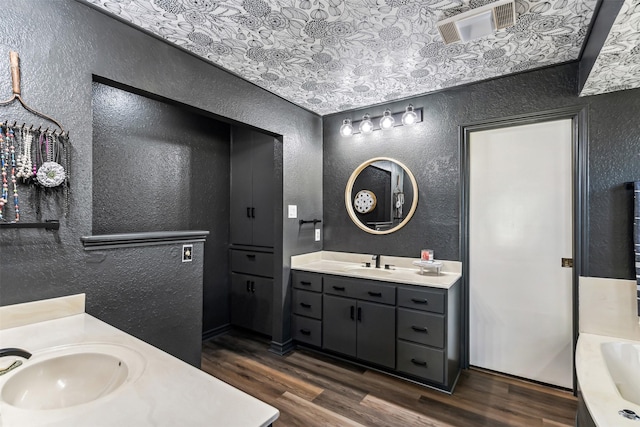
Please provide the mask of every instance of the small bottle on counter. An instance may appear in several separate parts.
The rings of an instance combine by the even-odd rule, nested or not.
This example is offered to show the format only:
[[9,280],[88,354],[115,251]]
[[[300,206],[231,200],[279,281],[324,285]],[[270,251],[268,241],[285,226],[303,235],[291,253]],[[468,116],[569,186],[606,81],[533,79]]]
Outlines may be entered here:
[[433,261],[434,259],[434,251],[431,249],[422,249],[421,252],[421,260],[424,261]]

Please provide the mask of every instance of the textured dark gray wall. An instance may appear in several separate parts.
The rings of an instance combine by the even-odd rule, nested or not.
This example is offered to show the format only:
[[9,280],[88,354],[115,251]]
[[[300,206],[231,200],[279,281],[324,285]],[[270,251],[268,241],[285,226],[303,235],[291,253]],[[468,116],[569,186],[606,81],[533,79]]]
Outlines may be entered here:
[[180,107],[98,83],[93,83],[93,234],[103,234],[182,230],[206,230],[211,232],[204,245],[203,304],[203,331],[209,331],[229,322],[228,238],[229,234],[230,125]]
[[85,257],[82,274],[92,278],[91,289],[86,291],[86,303],[101,319],[108,319],[108,323],[141,339],[195,366],[200,368],[202,325],[201,317],[203,296],[202,281],[204,242],[193,243],[193,257],[191,262],[182,263],[182,245],[177,243],[140,247],[133,247],[88,251]]
[[[3,230],[0,245],[0,304],[4,305],[83,292],[88,296],[87,312],[116,325],[119,320],[103,310],[100,299],[94,297],[94,289],[100,285],[101,274],[86,268],[87,257],[79,238],[92,233],[92,74],[131,87],[198,108],[222,117],[282,135],[283,204],[298,204],[300,215],[319,218],[322,214],[322,125],[319,117],[250,84],[195,57],[78,2],[71,0],[44,0],[40,1],[4,0],[0,31],[3,35],[0,47],[0,64],[5,64],[4,72],[0,72],[0,87],[3,99],[9,96],[11,87],[8,62],[9,50],[18,50],[21,60],[23,97],[33,107],[54,116],[71,134],[72,155],[70,208],[68,217],[62,219],[60,231],[56,234],[35,230]],[[275,228],[282,227],[282,241],[276,253],[281,254],[283,269],[276,272],[274,299],[276,305],[286,309],[290,256],[321,249],[321,243],[313,242],[313,231],[299,230],[297,220],[279,220]],[[132,294],[120,294],[114,288],[111,296],[145,317],[145,301]],[[37,124],[44,122],[15,106],[3,107],[0,117]],[[276,316],[273,341],[285,342],[290,334],[285,316]],[[33,203],[25,203],[23,207],[25,221],[33,219]],[[57,217],[56,206],[44,206],[43,218]]]
[[[577,97],[578,63],[574,63],[497,79],[407,100],[324,117],[324,178],[323,182],[325,250],[374,253],[417,257],[421,248],[433,248],[438,259],[460,260],[459,235],[459,209],[460,175],[459,126],[475,122],[543,111],[569,106],[586,106],[589,110],[589,262],[588,271],[590,276],[633,279],[631,192],[623,184],[640,178],[640,127],[637,118],[640,113],[640,89],[582,98]],[[344,206],[344,187],[352,171],[363,161],[376,156],[389,156],[406,164],[416,177],[419,189],[419,202],[415,216],[403,229],[390,235],[376,236],[361,231],[350,221]],[[339,128],[344,118],[360,119],[365,112],[379,117],[387,107],[394,112],[402,111],[408,103],[424,108],[424,121],[412,127],[401,127],[385,133],[379,130],[368,136],[355,135],[348,139],[339,136]]]

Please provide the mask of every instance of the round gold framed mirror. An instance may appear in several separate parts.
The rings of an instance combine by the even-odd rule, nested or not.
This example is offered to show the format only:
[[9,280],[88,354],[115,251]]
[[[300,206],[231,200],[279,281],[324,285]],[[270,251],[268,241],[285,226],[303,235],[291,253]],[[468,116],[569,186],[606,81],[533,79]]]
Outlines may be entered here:
[[348,213],[354,224],[367,233],[383,235],[394,232],[405,226],[414,214],[418,204],[418,188],[415,178],[409,169],[399,161],[385,157],[377,157],[368,160],[358,166],[350,176],[345,189],[345,205]]

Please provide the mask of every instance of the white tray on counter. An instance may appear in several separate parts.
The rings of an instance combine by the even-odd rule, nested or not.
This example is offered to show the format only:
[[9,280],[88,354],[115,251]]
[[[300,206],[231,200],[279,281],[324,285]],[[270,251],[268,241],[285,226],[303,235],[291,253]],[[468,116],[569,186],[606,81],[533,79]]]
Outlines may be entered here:
[[420,267],[420,274],[431,273],[435,272],[439,275],[441,271],[442,267],[442,262],[432,261],[417,260],[412,262],[413,265]]

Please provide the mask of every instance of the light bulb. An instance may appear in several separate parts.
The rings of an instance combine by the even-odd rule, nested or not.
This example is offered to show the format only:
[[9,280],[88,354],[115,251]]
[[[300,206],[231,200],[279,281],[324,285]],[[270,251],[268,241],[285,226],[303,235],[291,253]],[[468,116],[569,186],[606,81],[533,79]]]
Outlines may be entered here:
[[406,110],[402,117],[402,121],[403,125],[412,125],[416,123],[418,118],[416,112],[415,114],[414,108],[412,104],[409,104],[406,108]]
[[388,108],[384,113],[383,116],[380,121],[380,128],[384,130],[390,129],[394,127],[395,120],[391,114],[391,112]]
[[363,117],[363,119],[360,123],[359,128],[360,132],[364,134],[368,134],[372,132],[374,127],[373,124],[370,119],[370,115],[366,113]]
[[348,137],[352,135],[353,131],[353,127],[351,123],[351,119],[344,119],[343,122],[342,126],[340,128],[340,132],[343,137]]

